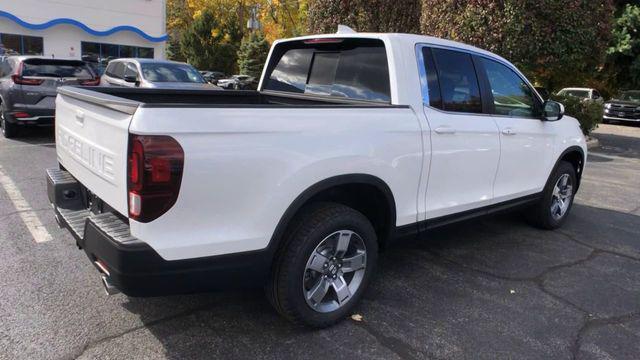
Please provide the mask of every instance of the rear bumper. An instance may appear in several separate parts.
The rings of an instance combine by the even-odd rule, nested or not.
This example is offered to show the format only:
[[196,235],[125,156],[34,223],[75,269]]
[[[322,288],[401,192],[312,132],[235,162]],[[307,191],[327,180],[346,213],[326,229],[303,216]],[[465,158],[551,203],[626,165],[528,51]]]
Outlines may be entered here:
[[[82,186],[66,171],[50,168],[47,172],[48,193],[56,218],[60,226],[69,230],[74,237],[79,248],[83,249],[90,260],[102,276],[106,276],[109,282],[122,292],[130,296],[157,296],[236,288],[244,288],[262,286],[268,278],[271,258],[266,251],[261,251],[184,260],[170,261],[165,260],[147,244],[130,235],[128,221],[110,212],[95,214],[84,208],[81,198]],[[77,198],[71,197],[75,193]]]
[[[23,125],[50,126],[54,124],[55,114],[55,109],[30,108],[28,107],[16,107],[14,106],[11,111],[5,113],[5,120],[11,123]],[[28,117],[18,117],[13,116],[17,113],[25,113],[29,115]]]

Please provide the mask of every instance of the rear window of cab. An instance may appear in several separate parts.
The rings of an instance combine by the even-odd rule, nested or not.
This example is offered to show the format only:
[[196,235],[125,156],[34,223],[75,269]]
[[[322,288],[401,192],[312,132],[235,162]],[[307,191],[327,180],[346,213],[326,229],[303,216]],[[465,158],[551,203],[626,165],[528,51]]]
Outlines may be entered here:
[[321,38],[301,41],[286,42],[278,45],[274,50],[267,72],[264,90],[268,90],[320,96],[325,96],[349,99],[390,103],[389,67],[384,43],[377,39],[333,39]]

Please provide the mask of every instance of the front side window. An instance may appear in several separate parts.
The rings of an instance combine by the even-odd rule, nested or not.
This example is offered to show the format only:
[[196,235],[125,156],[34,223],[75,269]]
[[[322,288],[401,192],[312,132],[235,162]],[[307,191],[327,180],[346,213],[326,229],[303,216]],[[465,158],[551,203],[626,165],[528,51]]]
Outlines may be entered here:
[[274,63],[269,65],[264,89],[296,93],[318,95],[369,101],[390,102],[390,89],[388,63],[384,44],[381,40],[363,39],[320,39],[320,41],[309,40],[284,43],[274,50]]
[[425,60],[426,72],[436,74],[439,86],[440,94],[432,94],[431,88],[429,93],[431,106],[447,111],[470,113],[482,113],[482,104],[478,82],[472,58],[469,54],[456,51],[433,48],[431,51],[433,55],[433,62],[431,59]]
[[138,72],[136,67],[135,64],[129,63],[127,63],[125,69],[124,76],[127,77],[138,77]]
[[481,61],[485,69],[493,97],[494,107],[494,114],[501,115],[519,117],[535,117],[539,115],[538,112],[539,107],[534,97],[533,92],[521,77],[516,74],[513,70],[498,62],[482,57]]

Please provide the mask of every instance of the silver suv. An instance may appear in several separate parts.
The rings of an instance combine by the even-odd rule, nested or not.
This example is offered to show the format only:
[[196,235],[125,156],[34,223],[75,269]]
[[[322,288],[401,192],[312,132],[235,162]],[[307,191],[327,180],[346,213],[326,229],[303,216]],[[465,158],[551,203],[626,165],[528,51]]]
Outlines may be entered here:
[[189,64],[178,62],[148,59],[128,58],[122,58],[110,61],[101,79],[101,86],[108,86],[130,87],[151,88],[174,88],[219,89],[217,86],[209,84],[197,70]]
[[0,61],[0,124],[4,136],[8,138],[16,136],[20,126],[28,125],[43,126],[49,126],[53,124],[55,111],[55,101],[58,87],[62,85],[79,85],[94,86],[99,85],[100,79],[85,62],[76,60],[61,60],[29,56],[9,56]]

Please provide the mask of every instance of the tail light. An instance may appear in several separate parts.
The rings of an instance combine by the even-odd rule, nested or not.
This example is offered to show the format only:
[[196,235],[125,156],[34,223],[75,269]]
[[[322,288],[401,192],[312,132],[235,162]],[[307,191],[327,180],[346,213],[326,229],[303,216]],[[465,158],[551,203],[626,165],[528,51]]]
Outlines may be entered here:
[[184,163],[184,153],[182,148],[176,140],[168,136],[142,135],[130,135],[128,169],[129,218],[141,222],[150,222],[168,211],[176,202],[180,187]]
[[15,74],[11,76],[12,81],[16,84],[23,85],[33,85],[35,86],[40,85],[45,81],[42,79],[34,79],[24,78],[22,77],[23,63],[21,62],[19,66],[17,68]]
[[80,85],[87,86],[98,86],[100,83],[100,78],[99,76],[95,78],[90,80],[81,81],[80,84]]
[[45,81],[42,79],[34,79],[24,78],[19,75],[12,75],[11,77],[12,81],[16,84],[23,85],[31,85],[35,86],[40,85]]

